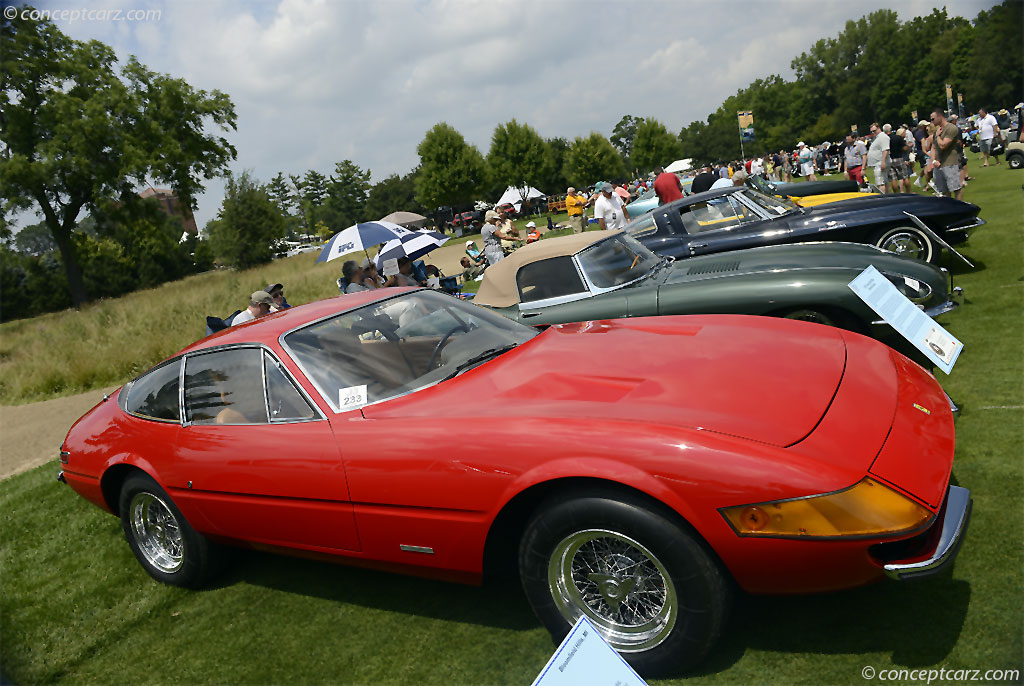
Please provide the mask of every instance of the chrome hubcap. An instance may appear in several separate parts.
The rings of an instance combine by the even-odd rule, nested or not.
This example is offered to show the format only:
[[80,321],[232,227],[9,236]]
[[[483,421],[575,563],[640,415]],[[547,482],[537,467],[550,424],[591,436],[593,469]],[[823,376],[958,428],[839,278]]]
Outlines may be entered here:
[[925,252],[925,247],[917,236],[911,233],[905,233],[901,232],[892,235],[887,238],[880,247],[891,252],[901,255],[913,258],[920,259]]
[[142,554],[150,564],[165,573],[174,573],[182,567],[184,560],[184,547],[179,523],[165,503],[154,494],[143,492],[135,495],[130,502],[130,525],[133,536]]
[[549,562],[548,574],[550,591],[557,607],[565,619],[573,624],[583,613],[597,627],[612,646],[621,652],[634,652],[653,648],[667,638],[675,623],[678,611],[675,588],[664,566],[648,549],[638,542],[620,533],[594,529],[577,532],[565,538],[557,545]]

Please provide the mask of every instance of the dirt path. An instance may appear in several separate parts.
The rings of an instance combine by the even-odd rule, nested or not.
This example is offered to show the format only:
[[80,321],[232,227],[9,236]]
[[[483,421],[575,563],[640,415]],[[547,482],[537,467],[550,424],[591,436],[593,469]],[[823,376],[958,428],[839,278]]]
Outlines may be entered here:
[[110,393],[111,389],[89,391],[83,394],[16,406],[0,406],[0,479],[4,479],[54,460],[55,476],[59,447],[72,424],[82,415],[101,400],[104,392]]

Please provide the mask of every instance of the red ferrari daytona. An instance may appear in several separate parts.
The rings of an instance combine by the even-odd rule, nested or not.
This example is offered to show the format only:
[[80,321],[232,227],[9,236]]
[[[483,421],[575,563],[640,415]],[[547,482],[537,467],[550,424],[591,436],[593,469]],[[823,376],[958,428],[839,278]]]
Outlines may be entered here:
[[848,588],[884,578],[907,579],[933,574],[953,561],[967,526],[971,504],[969,491],[950,484],[955,429],[948,399],[932,375],[894,351],[860,335],[811,323],[746,316],[657,317],[565,324],[538,331],[436,291],[389,289],[352,294],[289,309],[202,339],[124,386],[75,423],[61,447],[62,479],[90,502],[120,517],[128,543],[146,572],[162,582],[194,588],[216,571],[223,544],[319,555],[387,570],[479,583],[487,566],[516,569],[534,611],[557,640],[584,614],[638,671],[652,675],[697,664],[722,632],[735,587],[755,593],[799,593]]

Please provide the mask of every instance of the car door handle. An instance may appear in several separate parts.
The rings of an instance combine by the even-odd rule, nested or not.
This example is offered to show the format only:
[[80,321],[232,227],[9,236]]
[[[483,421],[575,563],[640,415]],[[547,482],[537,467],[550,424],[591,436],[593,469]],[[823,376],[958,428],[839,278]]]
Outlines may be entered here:
[[707,247],[708,243],[691,243],[690,246],[691,249],[698,248],[702,248]]
[[525,312],[520,315],[524,318],[533,317],[537,316],[542,313],[540,312]]

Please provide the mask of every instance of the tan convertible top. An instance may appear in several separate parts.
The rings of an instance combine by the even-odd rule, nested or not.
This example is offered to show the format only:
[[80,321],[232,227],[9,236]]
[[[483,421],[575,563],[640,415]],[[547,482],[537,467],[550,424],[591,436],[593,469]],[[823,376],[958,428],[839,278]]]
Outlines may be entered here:
[[496,307],[509,307],[520,303],[516,280],[516,274],[522,266],[553,257],[570,256],[598,241],[622,232],[618,230],[600,230],[566,236],[541,240],[518,249],[509,256],[487,269],[478,292],[474,299],[475,303]]

